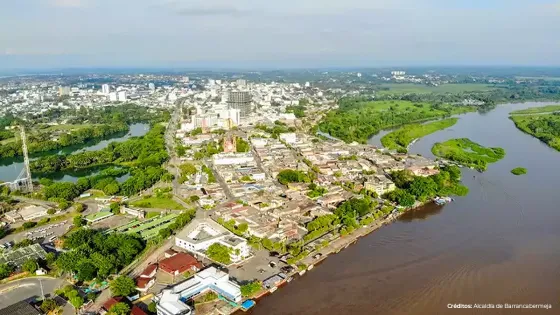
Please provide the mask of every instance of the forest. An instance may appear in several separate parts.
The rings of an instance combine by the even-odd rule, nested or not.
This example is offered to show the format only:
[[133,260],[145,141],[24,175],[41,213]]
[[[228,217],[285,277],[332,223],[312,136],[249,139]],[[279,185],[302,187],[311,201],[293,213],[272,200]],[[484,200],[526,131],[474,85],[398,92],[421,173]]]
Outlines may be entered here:
[[144,249],[145,245],[141,238],[135,235],[116,233],[106,234],[99,230],[81,228],[64,239],[64,246],[67,251],[61,254],[57,259],[55,263],[60,270],[74,273],[80,281],[88,281],[96,278],[105,279],[110,275],[115,273],[132,262],[140,252]]
[[367,143],[368,139],[382,130],[403,125],[442,118],[457,114],[474,110],[474,108],[465,106],[439,105],[431,105],[427,103],[415,103],[407,101],[363,101],[363,99],[348,98],[339,100],[339,109],[329,112],[319,124],[319,129],[323,132],[329,133],[332,136],[347,142],[352,142]]
[[[551,147],[559,151],[560,151],[560,113],[546,114],[542,114],[533,111],[534,115],[512,115],[510,118],[518,129],[537,138]],[[530,109],[534,111],[538,109]]]
[[[94,140],[101,140],[119,133],[125,133],[129,131],[129,124],[144,122],[149,122],[153,124],[168,120],[170,115],[167,111],[151,109],[133,104],[125,104],[121,106],[110,106],[97,109],[89,109],[83,108],[63,111],[53,110],[52,117],[47,113],[41,117],[48,117],[50,121],[55,117],[65,118],[67,126],[78,126],[68,131],[62,129],[57,136],[53,136],[53,131],[49,129],[47,125],[39,123],[43,119],[39,118],[30,123],[26,123],[28,138],[28,149],[31,154],[51,151],[74,145],[82,144]],[[21,140],[6,143],[0,147],[0,158],[9,158],[23,155]],[[10,117],[0,118],[0,126],[14,124],[16,118]],[[0,136],[0,140],[10,135],[3,132]]]

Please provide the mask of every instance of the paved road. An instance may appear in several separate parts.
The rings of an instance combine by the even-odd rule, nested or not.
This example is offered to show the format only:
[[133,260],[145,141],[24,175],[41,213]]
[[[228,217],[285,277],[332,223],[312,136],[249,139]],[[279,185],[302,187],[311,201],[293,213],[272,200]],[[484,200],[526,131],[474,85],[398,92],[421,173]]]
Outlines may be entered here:
[[[54,297],[54,291],[60,287],[69,284],[62,279],[44,278],[30,278],[12,282],[4,285],[0,285],[0,309],[4,308],[17,302],[24,300],[32,300],[36,298],[41,298],[43,294],[47,297]],[[64,314],[74,314],[74,309],[69,303],[63,306]],[[41,291],[41,282],[42,284],[43,291]]]

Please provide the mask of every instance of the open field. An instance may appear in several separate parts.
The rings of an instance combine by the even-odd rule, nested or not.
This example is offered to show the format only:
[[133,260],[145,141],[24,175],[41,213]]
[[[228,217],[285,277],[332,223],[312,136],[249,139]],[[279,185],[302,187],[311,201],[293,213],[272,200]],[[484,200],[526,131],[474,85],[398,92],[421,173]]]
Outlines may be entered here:
[[547,105],[549,106],[537,107],[514,111],[509,114],[511,115],[522,115],[531,114],[550,113],[560,111],[560,105]]
[[390,89],[387,91],[383,90],[376,92],[382,95],[385,94],[396,94],[419,93],[457,93],[464,92],[487,91],[499,88],[494,86],[485,84],[445,84],[437,86],[430,86],[418,84],[406,83],[390,83],[386,84],[382,84],[381,87]]
[[131,203],[132,206],[142,208],[153,208],[162,209],[179,210],[183,210],[184,207],[172,199],[165,198],[149,197],[151,198],[142,199]]
[[388,134],[381,138],[381,141],[384,147],[391,149],[407,148],[410,143],[416,139],[418,139],[435,132],[441,130],[451,127],[458,121],[458,118],[450,118],[430,123],[409,125],[403,127]]
[[451,139],[442,143],[435,143],[432,149],[432,153],[437,156],[474,168],[480,171],[486,170],[487,164],[496,162],[505,156],[505,151],[501,148],[487,148],[466,138],[461,138],[459,139]]
[[541,77],[537,76],[516,76],[516,79],[527,80],[536,80],[555,81],[560,81],[560,77],[556,77],[544,76]]

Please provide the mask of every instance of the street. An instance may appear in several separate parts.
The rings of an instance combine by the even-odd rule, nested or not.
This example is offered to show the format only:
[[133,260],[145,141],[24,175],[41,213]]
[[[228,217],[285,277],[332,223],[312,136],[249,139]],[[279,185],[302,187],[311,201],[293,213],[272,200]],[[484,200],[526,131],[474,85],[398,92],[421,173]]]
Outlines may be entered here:
[[[2,309],[17,302],[24,300],[33,300],[37,298],[41,298],[43,295],[48,298],[52,298],[56,289],[67,284],[64,280],[49,278],[26,278],[28,279],[18,280],[4,285],[0,285],[0,309]],[[68,303],[63,306],[64,314],[74,314],[74,308]],[[60,303],[60,298],[56,301]],[[41,283],[42,285],[42,291],[41,288]]]

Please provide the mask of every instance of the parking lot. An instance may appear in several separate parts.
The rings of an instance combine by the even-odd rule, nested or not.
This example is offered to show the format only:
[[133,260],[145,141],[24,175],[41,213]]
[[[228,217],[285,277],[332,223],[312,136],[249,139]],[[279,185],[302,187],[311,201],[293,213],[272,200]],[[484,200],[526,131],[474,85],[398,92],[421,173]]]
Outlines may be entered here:
[[17,243],[22,241],[24,239],[28,239],[39,242],[44,243],[49,243],[53,241],[57,237],[64,234],[68,231],[72,224],[71,220],[62,221],[28,230],[15,234],[9,235],[2,239],[2,243],[11,242]]
[[[230,276],[236,279],[237,281],[242,283],[256,279],[261,281],[281,272],[281,267],[285,266],[287,265],[279,261],[277,257],[270,257],[268,250],[255,251],[255,256],[238,266],[232,266],[228,267]],[[272,268],[269,262],[274,262],[276,265]]]

